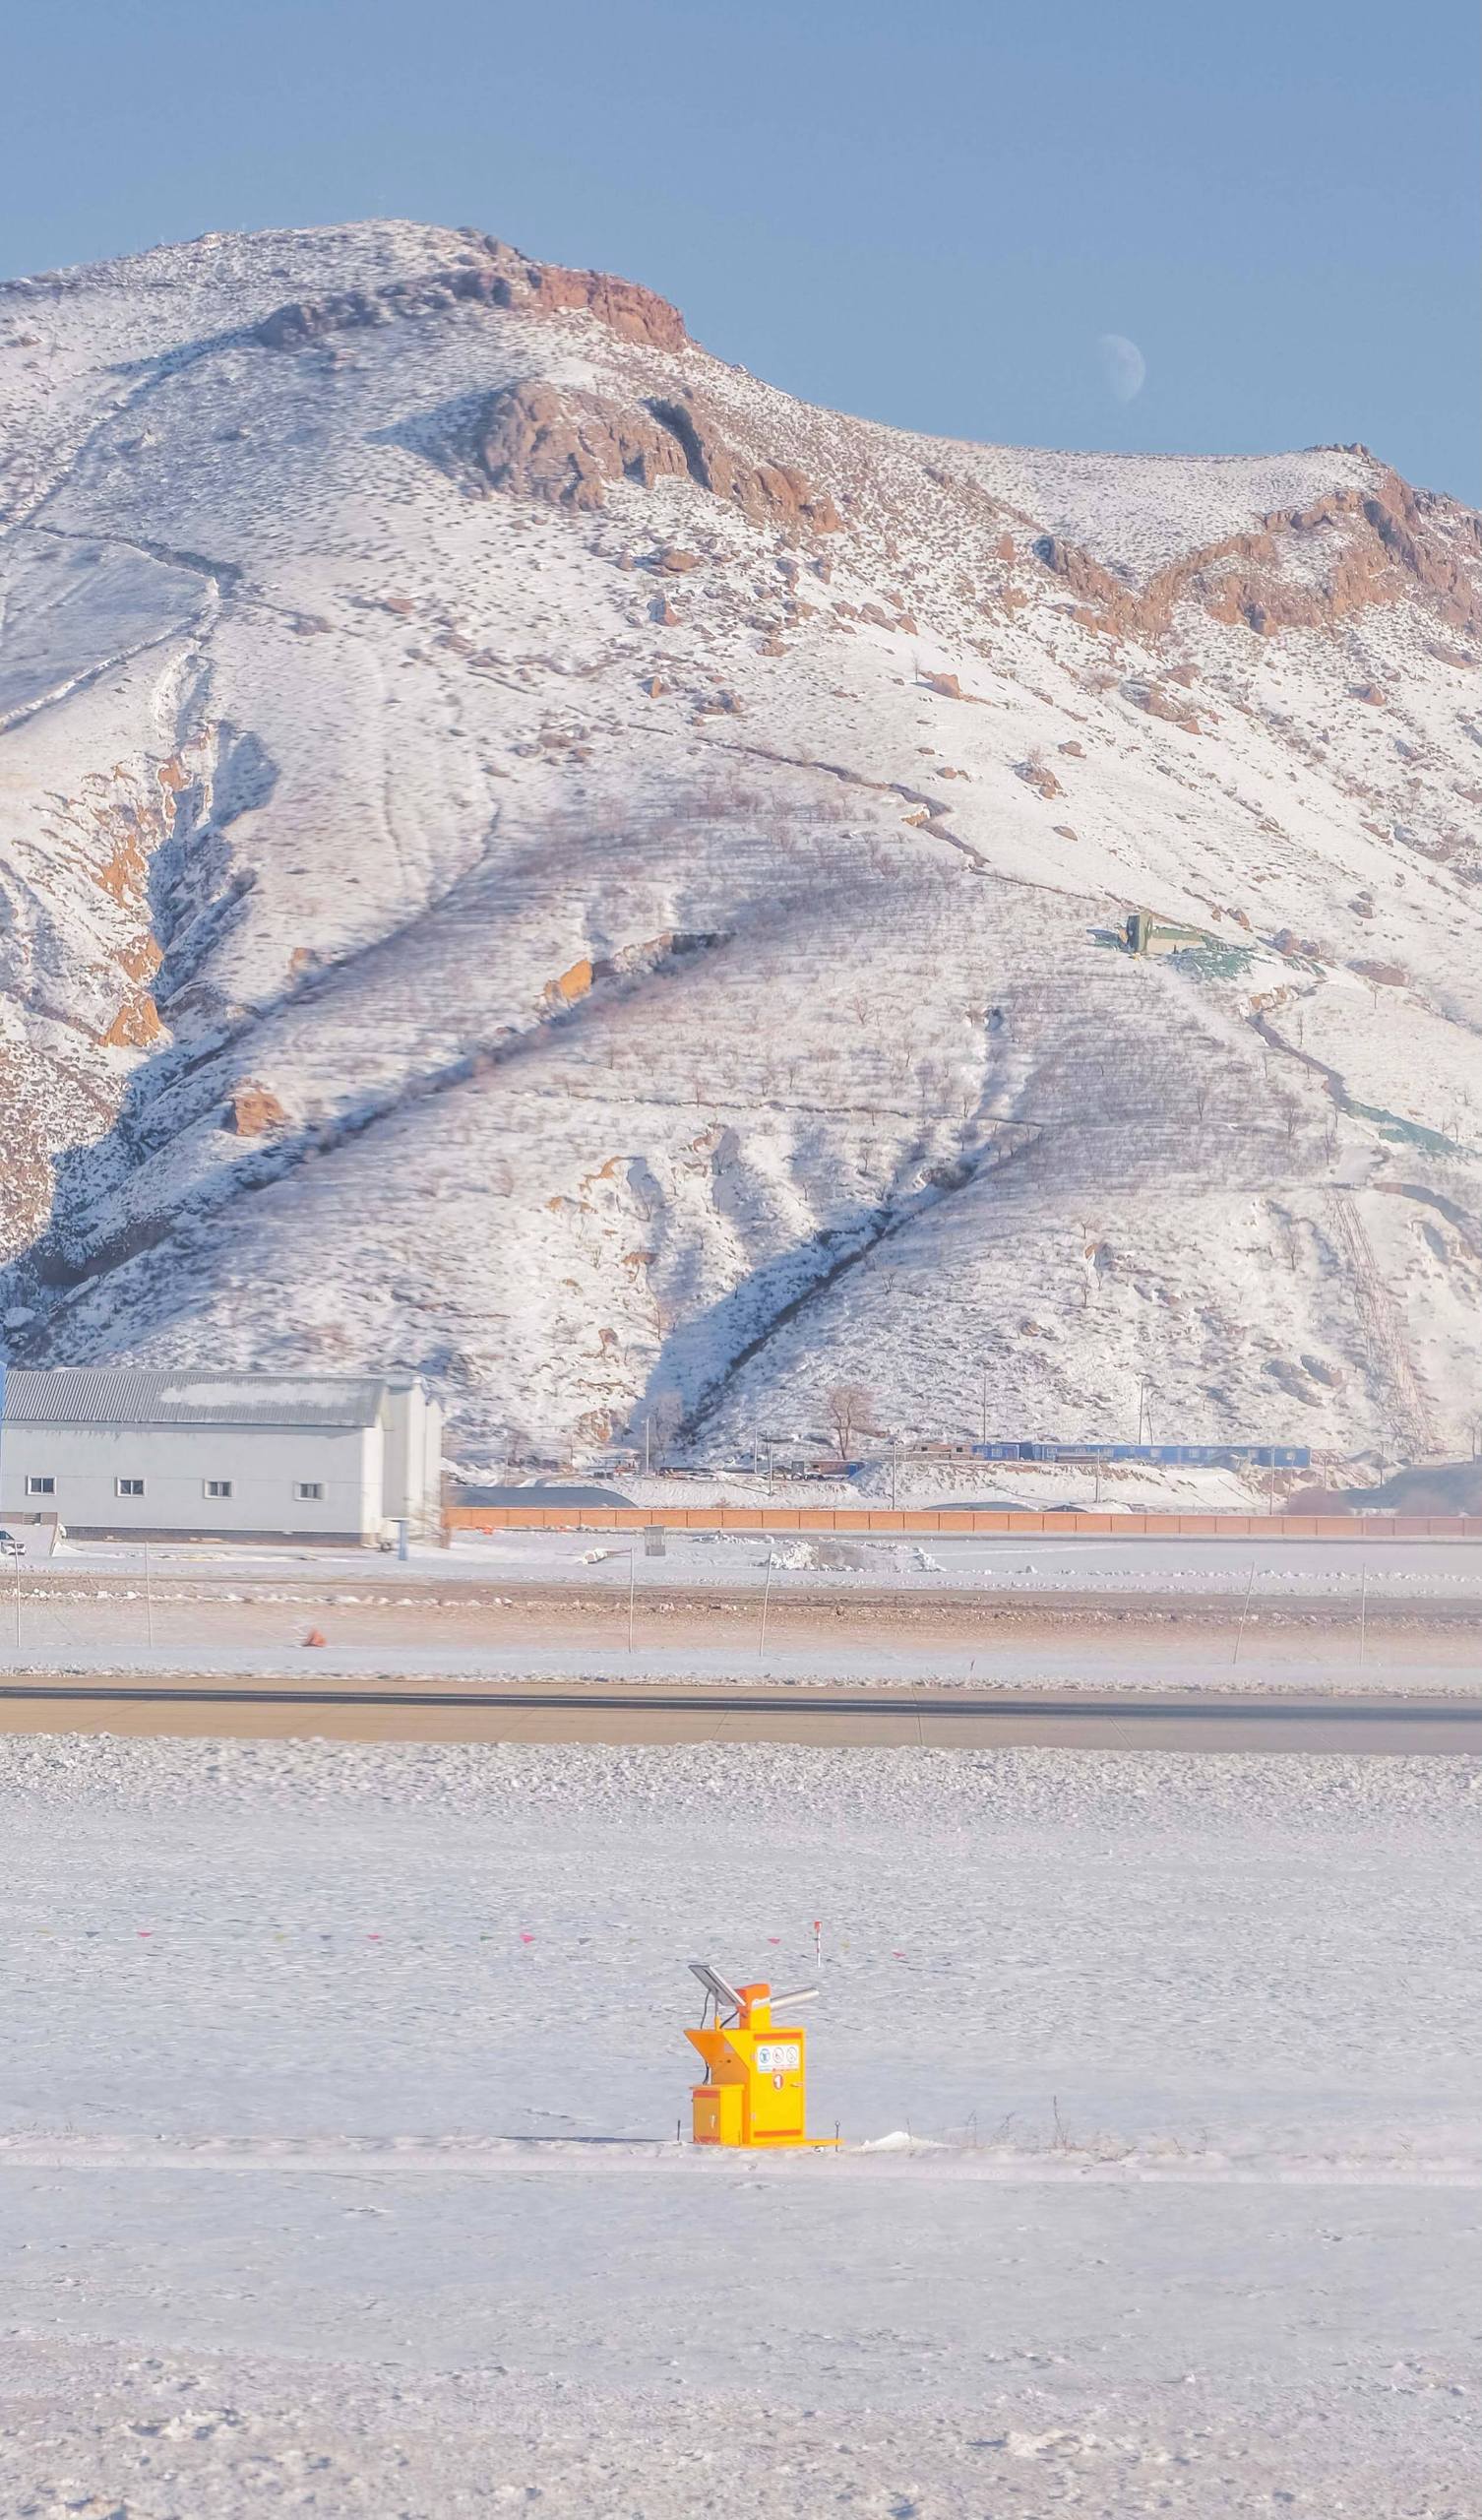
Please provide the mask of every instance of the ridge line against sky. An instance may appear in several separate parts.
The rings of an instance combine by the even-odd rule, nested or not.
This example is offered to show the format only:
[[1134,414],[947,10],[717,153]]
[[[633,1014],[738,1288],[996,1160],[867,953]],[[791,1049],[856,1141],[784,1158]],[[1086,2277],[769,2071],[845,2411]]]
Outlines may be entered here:
[[1470,0],[1432,0],[1408,43],[1377,0],[1250,0],[1238,16],[1147,0],[1109,14],[1096,0],[939,0],[906,20],[880,0],[817,0],[805,17],[773,0],[699,12],[674,0],[631,0],[618,31],[599,0],[573,0],[554,18],[473,0],[223,0],[204,14],[191,0],[77,0],[65,11],[19,13],[9,31],[0,207],[0,269],[12,275],[118,256],[206,231],[329,224],[379,215],[487,227],[545,259],[617,271],[674,299],[705,346],[810,402],[931,433],[1008,443],[1232,454],[1360,439],[1416,482],[1482,500],[1476,315],[1479,28]]

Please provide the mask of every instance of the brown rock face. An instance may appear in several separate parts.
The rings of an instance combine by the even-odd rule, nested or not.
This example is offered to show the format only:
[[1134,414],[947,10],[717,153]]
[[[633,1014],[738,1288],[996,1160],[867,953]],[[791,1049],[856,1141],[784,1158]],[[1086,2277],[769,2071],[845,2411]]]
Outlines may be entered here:
[[301,349],[340,331],[364,329],[478,304],[542,314],[576,311],[589,314],[620,338],[672,352],[688,339],[683,319],[672,305],[645,287],[611,276],[537,263],[492,237],[471,236],[469,259],[415,279],[391,283],[379,289],[346,291],[316,300],[295,301],[274,311],[255,328],[251,338],[270,349]]
[[[815,493],[803,475],[790,467],[751,462],[724,443],[710,415],[694,401],[625,405],[607,397],[531,380],[500,388],[486,403],[474,428],[473,458],[491,487],[580,510],[603,506],[608,485],[627,478],[647,487],[662,477],[687,477],[759,525],[820,534],[839,530],[839,518],[828,496]],[[662,566],[678,568],[695,564],[694,555],[664,554]]]
[[580,510],[601,507],[608,484],[627,477],[648,486],[663,475],[683,475],[687,470],[681,452],[668,433],[641,414],[630,414],[607,399],[535,382],[504,386],[489,399],[476,431],[475,455],[491,487]]
[[[1137,639],[1165,635],[1180,602],[1196,601],[1219,621],[1270,635],[1286,628],[1327,629],[1370,605],[1420,597],[1443,621],[1473,636],[1482,633],[1482,522],[1439,494],[1415,490],[1386,469],[1375,490],[1339,486],[1306,509],[1274,512],[1258,526],[1174,563],[1138,590],[1061,536],[1043,535],[1034,544],[1035,555],[1081,600],[1088,625]],[[1284,564],[1289,551],[1323,564],[1289,575]]]
[[233,1089],[222,1123],[231,1133],[244,1137],[255,1137],[268,1134],[286,1123],[287,1114],[278,1098],[267,1089],[255,1083],[244,1083]]
[[841,531],[841,520],[829,495],[814,492],[803,474],[790,467],[767,462],[752,464],[726,445],[713,418],[699,401],[689,397],[673,402],[651,402],[648,408],[682,449],[687,471],[699,486],[739,509],[755,524],[805,528],[822,534]]
[[1207,731],[1200,716],[1183,701],[1176,698],[1156,685],[1134,682],[1124,685],[1124,696],[1146,714],[1177,725],[1186,731],[1197,734]]
[[107,1047],[146,1048],[159,1038],[163,1029],[153,994],[145,990],[125,1000],[101,1037]]
[[[492,302],[544,314],[572,310],[589,313],[620,338],[672,352],[689,339],[679,310],[653,292],[627,280],[591,271],[577,271],[532,261],[495,238],[481,240],[490,262]],[[481,294],[482,272],[472,272],[463,284],[465,295]]]

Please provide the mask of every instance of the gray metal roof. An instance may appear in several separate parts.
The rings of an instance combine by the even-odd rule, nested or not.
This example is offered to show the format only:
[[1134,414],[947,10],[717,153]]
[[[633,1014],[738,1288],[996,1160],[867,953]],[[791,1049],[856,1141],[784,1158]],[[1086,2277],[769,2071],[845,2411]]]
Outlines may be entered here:
[[5,1424],[152,1426],[184,1425],[347,1428],[373,1426],[381,1418],[387,1392],[384,1379],[368,1377],[185,1373],[105,1366],[41,1370],[10,1368],[3,1375],[0,1418]]

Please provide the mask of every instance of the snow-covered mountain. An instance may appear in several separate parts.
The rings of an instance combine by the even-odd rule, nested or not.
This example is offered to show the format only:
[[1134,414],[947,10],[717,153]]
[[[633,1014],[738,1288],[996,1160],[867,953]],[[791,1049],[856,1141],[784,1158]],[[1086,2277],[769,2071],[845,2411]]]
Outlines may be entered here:
[[[664,302],[626,283],[540,266],[478,233],[379,221],[335,230],[217,237],[0,289],[0,1251],[12,1357],[423,1368],[444,1390],[467,1460],[497,1456],[508,1433],[578,1450],[681,1403],[697,1447],[820,1423],[822,1389],[842,1376],[870,1385],[894,1428],[970,1431],[1009,1432],[1132,1434],[1142,1381],[1157,1434],[1464,1450],[1482,1399],[1474,1327],[1482,1270],[1482,529],[1469,511],[1403,483],[1359,446],[1246,460],[1076,455],[942,442],[807,408],[704,351]],[[1112,939],[1137,905],[1212,940],[1168,962],[1134,958]]]

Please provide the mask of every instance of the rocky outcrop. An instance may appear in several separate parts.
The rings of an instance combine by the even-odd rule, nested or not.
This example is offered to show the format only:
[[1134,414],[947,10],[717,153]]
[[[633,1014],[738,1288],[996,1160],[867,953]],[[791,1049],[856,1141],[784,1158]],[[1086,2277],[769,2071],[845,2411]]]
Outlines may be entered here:
[[538,314],[588,313],[620,339],[672,352],[689,339],[678,310],[650,290],[610,275],[538,263],[499,240],[468,232],[465,258],[416,279],[393,282],[378,289],[345,291],[318,299],[294,301],[276,310],[254,328],[251,338],[263,346],[284,350],[305,347],[332,335],[445,312],[462,305],[485,305]]
[[[473,424],[473,461],[490,487],[579,510],[601,507],[609,485],[627,479],[647,488],[663,477],[684,477],[761,526],[792,532],[830,533],[841,523],[830,497],[815,492],[803,474],[791,467],[750,460],[725,443],[711,415],[695,400],[627,405],[595,393],[527,380],[500,388],[489,398]],[[695,564],[694,555],[668,551],[660,563],[673,574]]]
[[1255,528],[1183,558],[1138,590],[1060,536],[1044,535],[1032,546],[1041,565],[1064,581],[1088,624],[1112,634],[1150,641],[1166,635],[1178,604],[1194,600],[1220,622],[1270,635],[1285,629],[1328,629],[1370,605],[1421,598],[1439,618],[1472,636],[1482,635],[1482,520],[1435,492],[1416,491],[1386,468],[1374,488],[1338,486],[1306,508],[1274,512]]
[[767,462],[752,464],[725,443],[713,417],[697,399],[687,397],[673,402],[652,401],[647,408],[681,448],[688,472],[697,484],[738,509],[754,523],[772,527],[802,527],[821,534],[841,531],[841,520],[830,496],[816,492],[801,472],[789,466]]
[[662,476],[685,476],[687,469],[682,450],[669,432],[642,410],[627,411],[620,404],[597,395],[532,382],[505,386],[490,397],[475,428],[475,459],[490,487],[580,511],[601,507],[609,485],[626,478],[648,487]]
[[149,1047],[160,1038],[163,1029],[154,996],[148,991],[142,991],[124,1001],[100,1038],[107,1047],[140,1049]]
[[1176,697],[1158,685],[1135,680],[1123,685],[1123,696],[1145,714],[1178,726],[1187,732],[1198,734],[1208,732],[1205,723],[1185,699]]
[[228,1102],[222,1124],[229,1132],[242,1137],[257,1137],[269,1134],[286,1124],[287,1113],[277,1096],[260,1084],[247,1082],[234,1087]]

